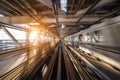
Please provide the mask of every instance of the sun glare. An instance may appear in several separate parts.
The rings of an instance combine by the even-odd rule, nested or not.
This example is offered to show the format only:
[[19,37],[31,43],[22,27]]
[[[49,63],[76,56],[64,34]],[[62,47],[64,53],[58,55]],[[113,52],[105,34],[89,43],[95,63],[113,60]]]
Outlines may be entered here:
[[30,37],[29,38],[30,40],[35,39],[37,35],[37,31],[34,31],[30,33]]

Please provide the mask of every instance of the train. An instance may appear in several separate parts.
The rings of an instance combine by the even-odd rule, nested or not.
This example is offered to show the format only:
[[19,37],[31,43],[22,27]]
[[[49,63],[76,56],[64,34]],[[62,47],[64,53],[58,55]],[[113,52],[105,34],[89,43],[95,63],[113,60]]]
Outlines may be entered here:
[[79,32],[70,36],[66,37],[64,40],[70,44],[76,46],[80,45],[81,44],[94,45],[106,47],[110,47],[111,48],[120,50],[119,47],[120,49],[120,34],[119,36],[120,32],[120,16],[116,16],[118,17],[112,18],[102,22],[99,24],[94,25],[87,29],[83,30],[82,30]]
[[116,16],[118,17],[111,18],[103,21],[99,24],[92,25],[90,28],[83,30],[82,30],[79,32],[70,36],[64,38],[65,43],[70,46],[76,49],[76,50],[80,50],[82,54],[87,54],[91,56],[89,57],[93,57],[97,59],[96,60],[105,62],[106,63],[113,66],[113,67],[119,71],[120,71],[120,54],[119,56],[120,52],[120,16]]

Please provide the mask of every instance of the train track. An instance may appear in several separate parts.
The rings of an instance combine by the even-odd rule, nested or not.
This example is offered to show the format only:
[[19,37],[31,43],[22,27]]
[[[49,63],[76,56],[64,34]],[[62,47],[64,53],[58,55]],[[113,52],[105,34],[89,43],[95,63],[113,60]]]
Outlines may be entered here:
[[35,68],[30,68],[30,70],[26,70],[24,75],[22,75],[22,78],[15,78],[17,77],[21,77],[19,76],[14,76],[15,80],[111,80],[111,78],[110,78],[100,71],[99,66],[96,62],[95,64],[94,61],[90,60],[91,59],[87,57],[80,54],[75,51],[70,47],[69,47],[63,43],[61,42],[59,42],[56,47],[53,48],[49,50],[48,51],[44,57],[42,58],[43,57],[36,58],[38,59],[37,64],[33,67]]

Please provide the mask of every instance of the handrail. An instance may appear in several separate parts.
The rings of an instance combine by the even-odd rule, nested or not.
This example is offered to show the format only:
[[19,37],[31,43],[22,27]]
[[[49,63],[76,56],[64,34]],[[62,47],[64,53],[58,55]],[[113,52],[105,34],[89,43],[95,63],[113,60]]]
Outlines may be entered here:
[[[6,51],[10,50],[11,49],[21,48],[12,40],[6,40],[8,39],[4,40],[0,40],[0,53]],[[26,40],[19,40],[17,41],[21,43],[19,44],[22,44],[22,46],[25,46]]]
[[23,53],[27,51],[28,50],[37,49],[35,48],[40,48],[40,45],[35,45],[37,46],[26,46],[21,48],[15,49],[1,53],[0,55],[0,59],[11,55],[16,54],[20,52],[24,52]]
[[[26,60],[25,61],[1,76],[0,76],[0,79],[4,79],[8,77],[13,73],[16,73],[17,70],[20,69],[22,66],[24,67],[24,64],[26,64],[28,62],[28,60],[30,60],[33,59],[34,57],[36,57],[36,56],[40,56],[40,54],[35,55],[29,58],[28,60]],[[38,46],[29,47],[29,50],[35,49],[34,48],[40,48]],[[14,52],[16,53],[16,51],[21,52],[19,50],[13,51]],[[26,47],[25,48],[23,48],[21,50],[25,49],[26,50],[27,48]],[[33,65],[34,63],[34,62],[29,65]],[[20,72],[17,72],[17,73],[20,73],[21,74],[22,72],[20,71]],[[25,69],[25,72],[29,68]],[[44,53],[46,53],[48,50],[45,51]],[[5,54],[2,54],[0,55],[1,56],[1,55],[5,55]],[[41,54],[41,56],[45,54]],[[44,49],[45,47],[41,49]],[[46,46],[47,47],[47,46]],[[11,52],[12,52],[12,51]],[[39,52],[39,51],[38,52]],[[7,54],[7,53],[6,54]],[[8,55],[9,56],[9,55]],[[35,63],[36,64],[36,63]],[[14,78],[14,77],[13,78]]]
[[[23,80],[32,80],[34,78],[34,76],[36,76],[36,73],[39,71],[39,69],[42,69],[42,67],[44,66],[45,63],[47,65],[50,63],[51,60],[51,54],[48,54],[40,58],[42,58],[41,61],[37,60],[38,61],[38,64],[37,65],[35,65],[35,67],[33,69],[30,69],[30,72],[29,73],[26,72],[26,74],[21,78]],[[45,51],[44,53],[48,53],[57,46],[56,45],[51,47],[52,47],[46,50]],[[44,76],[42,76],[42,78],[39,79],[43,79]],[[58,50],[55,50],[55,52]],[[40,72],[39,74],[41,74]],[[47,64],[46,61],[47,61]],[[44,58],[44,59],[43,58]],[[42,59],[43,59],[43,60]],[[49,60],[48,59],[49,59]],[[48,60],[48,61],[47,60]],[[50,68],[51,69],[51,68]],[[45,74],[46,75],[46,74]],[[50,75],[49,75],[50,76]]]
[[[1,76],[0,75],[0,79],[3,79],[9,75],[16,70],[22,66],[26,63],[27,63],[28,60],[26,60],[26,61],[22,63],[8,72],[6,73]],[[32,56],[34,57],[29,58],[29,60],[33,59],[36,55]]]

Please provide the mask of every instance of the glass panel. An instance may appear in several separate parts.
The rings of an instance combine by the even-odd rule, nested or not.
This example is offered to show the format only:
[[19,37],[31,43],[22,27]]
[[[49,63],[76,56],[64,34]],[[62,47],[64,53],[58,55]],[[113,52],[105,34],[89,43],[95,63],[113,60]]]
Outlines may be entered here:
[[25,40],[26,38],[26,33],[23,31],[13,29],[9,28],[6,29],[17,39],[20,39]]
[[0,31],[0,40],[9,40],[7,39],[11,40],[11,39],[1,28]]

